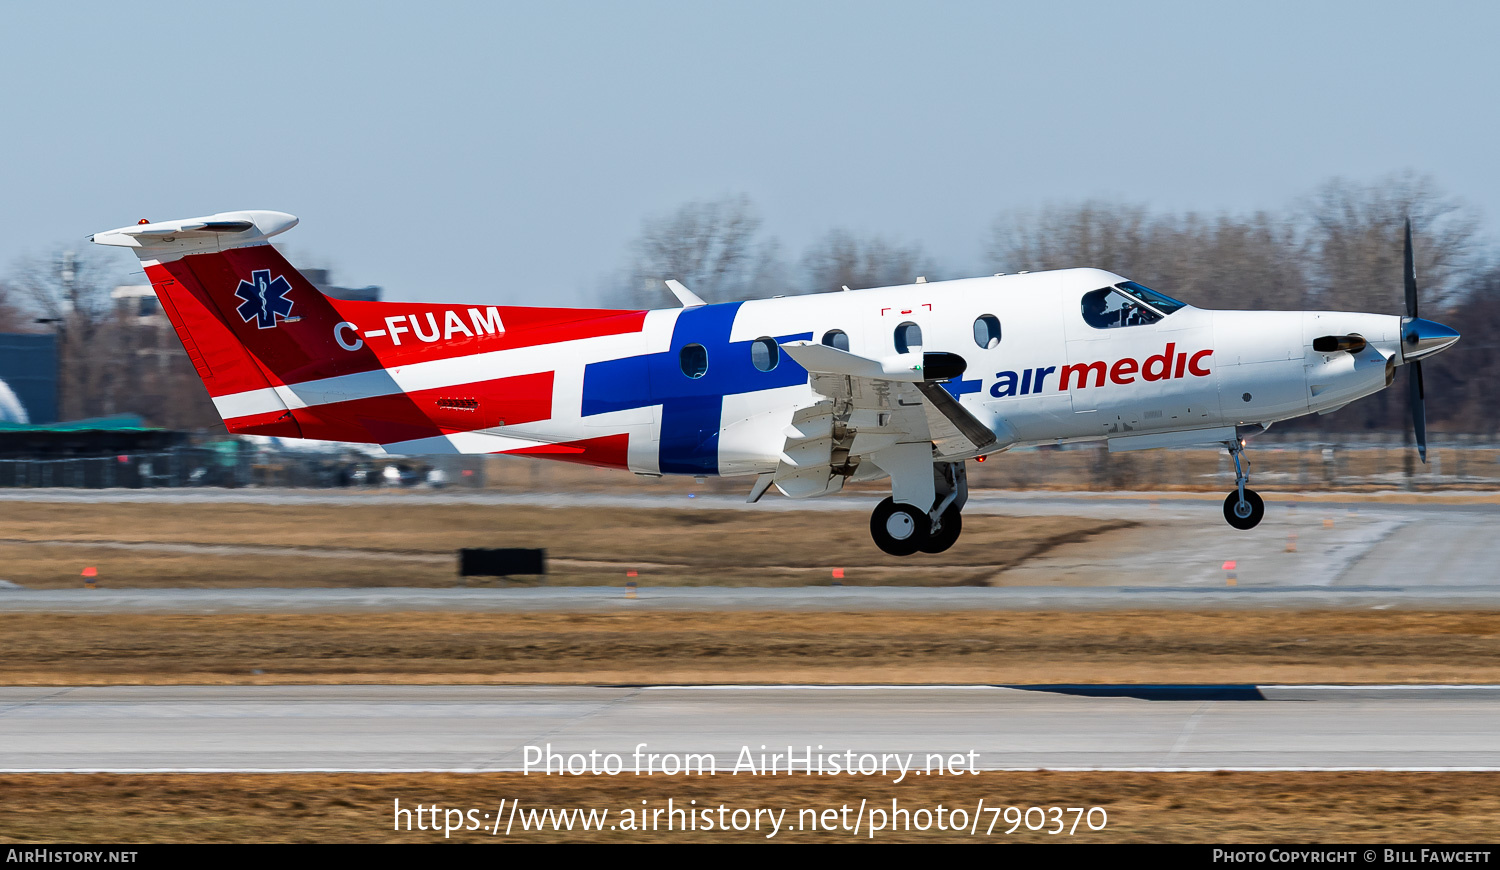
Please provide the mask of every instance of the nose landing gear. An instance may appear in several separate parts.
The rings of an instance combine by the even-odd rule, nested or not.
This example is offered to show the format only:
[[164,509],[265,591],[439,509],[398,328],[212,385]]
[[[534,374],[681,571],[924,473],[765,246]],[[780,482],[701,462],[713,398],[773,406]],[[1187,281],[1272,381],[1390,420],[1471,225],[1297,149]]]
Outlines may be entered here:
[[1245,486],[1250,478],[1241,460],[1244,449],[1243,442],[1238,439],[1225,443],[1235,461],[1236,477],[1236,488],[1227,495],[1223,505],[1224,516],[1229,525],[1237,529],[1246,530],[1253,528],[1260,523],[1264,515],[1264,502],[1258,494]]

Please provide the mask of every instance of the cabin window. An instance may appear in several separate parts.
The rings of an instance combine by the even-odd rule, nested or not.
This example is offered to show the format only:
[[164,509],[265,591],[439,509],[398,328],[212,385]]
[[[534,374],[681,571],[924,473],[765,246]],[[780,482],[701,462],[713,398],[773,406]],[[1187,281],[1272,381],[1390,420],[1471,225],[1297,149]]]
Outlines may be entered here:
[[997,317],[990,314],[985,314],[976,319],[973,326],[973,334],[976,345],[983,349],[993,349],[999,345],[1001,338],[1001,326]]
[[821,343],[826,346],[829,346],[846,352],[850,352],[850,341],[848,335],[842,330],[833,329],[828,331],[823,335]]
[[695,379],[700,378],[706,373],[708,366],[708,356],[706,348],[698,344],[690,344],[683,347],[680,352],[680,363],[682,372],[689,378]]
[[763,372],[773,371],[779,363],[779,348],[775,340],[769,337],[763,337],[752,342],[750,349],[752,362],[756,369]]
[[894,335],[895,346],[898,353],[904,354],[909,352],[914,348],[920,348],[923,344],[923,340],[920,326],[911,322],[904,322],[896,328]]

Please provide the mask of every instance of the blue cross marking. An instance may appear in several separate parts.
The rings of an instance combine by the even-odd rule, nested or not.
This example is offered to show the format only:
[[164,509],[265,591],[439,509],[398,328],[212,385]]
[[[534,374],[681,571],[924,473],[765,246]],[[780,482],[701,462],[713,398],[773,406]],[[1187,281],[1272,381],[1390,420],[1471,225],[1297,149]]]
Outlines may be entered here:
[[964,394],[977,392],[981,390],[982,379],[964,380],[959,380],[950,380],[942,383],[941,386],[945,389],[956,399],[960,399]]
[[253,270],[249,281],[240,280],[234,295],[244,300],[236,309],[245,322],[256,321],[259,330],[277,326],[277,317],[289,318],[293,303],[286,296],[292,288],[289,282],[281,275],[272,280],[270,270]]
[[[676,320],[669,351],[588,364],[584,373],[581,413],[584,417],[620,410],[661,405],[659,467],[663,473],[718,474],[718,446],[724,396],[807,383],[807,372],[782,351],[777,366],[767,373],[756,369],[751,358],[752,340],[732,342],[728,339],[741,302],[683,309]],[[708,368],[700,378],[689,378],[683,373],[679,357],[683,346],[699,344],[707,350]],[[774,337],[777,342],[811,339],[810,333]]]

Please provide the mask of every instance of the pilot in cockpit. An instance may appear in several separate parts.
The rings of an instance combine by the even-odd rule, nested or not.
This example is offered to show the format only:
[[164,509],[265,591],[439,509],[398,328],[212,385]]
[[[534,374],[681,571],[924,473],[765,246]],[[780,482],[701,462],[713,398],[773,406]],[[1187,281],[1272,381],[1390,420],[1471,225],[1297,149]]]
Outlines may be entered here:
[[1121,310],[1107,311],[1108,303],[1108,293],[1095,292],[1085,295],[1085,304],[1083,314],[1086,323],[1097,328],[1107,328],[1120,325]]

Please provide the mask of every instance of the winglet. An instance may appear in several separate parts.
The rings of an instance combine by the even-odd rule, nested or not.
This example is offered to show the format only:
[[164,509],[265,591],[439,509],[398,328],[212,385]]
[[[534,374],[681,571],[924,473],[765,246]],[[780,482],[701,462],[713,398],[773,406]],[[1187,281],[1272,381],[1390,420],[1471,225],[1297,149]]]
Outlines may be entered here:
[[677,280],[671,279],[665,281],[668,288],[681,303],[684,308],[689,308],[703,306],[708,304]]

